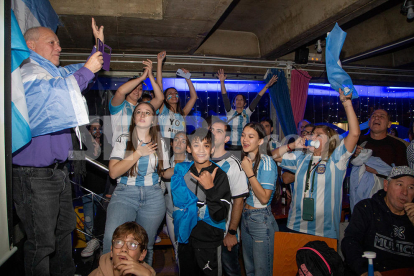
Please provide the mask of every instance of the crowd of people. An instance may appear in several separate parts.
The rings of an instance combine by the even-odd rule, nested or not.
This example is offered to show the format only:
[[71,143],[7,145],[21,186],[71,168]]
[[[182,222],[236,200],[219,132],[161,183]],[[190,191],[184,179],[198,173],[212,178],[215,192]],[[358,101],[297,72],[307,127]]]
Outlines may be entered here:
[[[131,79],[119,87],[109,104],[113,137],[103,137],[101,120],[91,120],[80,148],[94,159],[107,164],[110,178],[117,181],[113,186],[106,175],[87,166],[83,185],[109,201],[104,228],[103,251],[98,268],[90,275],[156,275],[152,268],[154,243],[159,229],[165,219],[169,236],[175,249],[180,275],[242,275],[239,260],[239,243],[241,243],[245,275],[273,275],[274,233],[280,230],[271,210],[271,201],[279,199],[283,182],[288,188],[291,201],[286,231],[339,239],[344,180],[351,160],[352,164],[350,194],[353,214],[341,245],[347,263],[354,275],[365,275],[368,269],[367,261],[361,257],[361,252],[368,250],[378,252],[374,268],[380,271],[412,266],[414,258],[414,199],[413,141],[410,145],[387,134],[391,122],[386,110],[374,110],[369,121],[370,132],[362,136],[350,95],[345,96],[341,88],[338,93],[348,121],[349,133],[341,140],[334,129],[324,125],[313,125],[305,120],[299,122],[297,139],[286,142],[273,135],[273,120],[265,118],[259,122],[251,122],[250,117],[263,94],[278,80],[274,75],[249,105],[243,94],[236,95],[231,103],[226,91],[224,69],[217,72],[227,119],[210,118],[206,127],[187,133],[186,119],[197,100],[197,93],[190,78],[185,78],[191,95],[183,107],[176,87],[162,88],[162,64],[167,54],[163,51],[157,55],[157,71],[154,79],[152,60],[143,61],[144,71],[140,77]],[[71,235],[76,221],[73,209],[68,167],[74,149],[80,145],[69,129],[35,137],[13,156],[13,197],[17,213],[23,224],[27,237],[24,250],[26,275],[72,275],[76,272],[72,257]],[[80,91],[87,91],[103,63],[102,54],[94,49],[85,64],[65,67],[66,71],[52,71],[59,66],[60,45],[56,34],[48,28],[38,27],[28,30],[24,36],[31,53],[29,61],[21,67],[26,95],[33,93],[33,84],[39,81],[44,93],[54,94],[55,86],[62,90],[61,81],[68,81]],[[100,245],[94,235],[99,232],[93,220],[94,206],[93,198],[84,196],[85,231],[92,236],[82,256],[90,256]],[[103,27],[98,27],[92,18],[92,28],[95,38],[104,41]],[[143,83],[148,77],[154,90],[143,94]],[[105,156],[104,148],[112,148],[109,158]],[[45,101],[54,101],[54,97],[44,97]],[[318,141],[318,145],[309,145],[308,141]],[[412,125],[409,139],[414,139]]]

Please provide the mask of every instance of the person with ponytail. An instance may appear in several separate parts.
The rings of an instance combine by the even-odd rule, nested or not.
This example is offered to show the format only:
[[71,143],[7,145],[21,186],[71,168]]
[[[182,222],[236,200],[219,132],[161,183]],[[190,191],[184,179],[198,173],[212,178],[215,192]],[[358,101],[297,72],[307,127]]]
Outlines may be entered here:
[[242,155],[242,160],[241,165],[249,184],[249,191],[250,195],[246,200],[242,215],[241,228],[241,236],[244,262],[247,276],[254,275],[271,276],[273,271],[274,232],[279,230],[276,222],[271,211],[270,205],[276,191],[281,190],[276,187],[277,173],[277,168],[276,164],[268,154],[268,150],[262,147],[266,135],[265,130],[260,123],[249,123],[244,127],[241,135]]
[[[334,129],[324,125],[315,126],[312,131],[311,139],[321,145],[315,147],[311,146],[305,146],[306,140],[310,137],[300,137],[295,141],[289,144],[279,147],[272,152],[274,160],[281,163],[281,167],[295,173],[294,191],[292,197],[287,224],[287,228],[293,232],[297,232],[337,239],[339,238],[339,228],[342,205],[342,186],[345,176],[348,163],[354,151],[359,138],[360,132],[359,123],[352,105],[351,99],[351,95],[345,96],[342,90],[339,89],[340,99],[345,110],[349,127],[349,134],[340,142],[338,134]],[[307,151],[298,150],[294,151],[294,149],[307,149]]]
[[118,184],[113,194],[108,207],[106,224],[104,237],[103,252],[104,254],[109,252],[112,243],[111,238],[114,231],[118,226],[128,221],[135,221],[145,229],[149,237],[148,248],[148,252],[145,261],[152,266],[153,248],[154,242],[157,230],[164,217],[166,209],[164,199],[164,193],[160,186],[160,177],[171,178],[173,171],[170,167],[168,154],[165,143],[158,134],[158,128],[154,108],[150,103],[142,102],[135,107],[131,120],[128,134],[122,135],[117,139],[110,157],[109,168],[109,173],[110,177],[117,180]]
[[[181,106],[181,102],[176,88],[172,87],[165,89],[164,96],[164,100],[162,105],[159,110],[159,123],[162,137],[170,139],[173,139],[176,133],[180,131],[186,131],[185,118],[191,111],[197,99],[197,94],[191,79],[186,79],[189,88],[190,94],[190,98],[187,102],[183,109]],[[189,73],[189,71],[185,69],[182,69],[184,73]],[[162,83],[162,78],[158,77],[159,81],[157,82]]]

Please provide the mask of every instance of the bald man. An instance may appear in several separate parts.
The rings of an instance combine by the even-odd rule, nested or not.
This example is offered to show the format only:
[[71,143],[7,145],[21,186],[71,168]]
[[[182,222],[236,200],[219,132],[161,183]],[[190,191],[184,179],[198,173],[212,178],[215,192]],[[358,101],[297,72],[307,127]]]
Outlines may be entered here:
[[[61,49],[58,37],[52,30],[44,27],[38,27],[27,30],[24,36],[27,45],[30,50],[30,58],[21,68],[22,78],[28,110],[32,137],[31,141],[13,155],[13,198],[18,216],[23,224],[27,237],[24,247],[25,275],[72,275],[76,272],[72,257],[71,234],[76,224],[76,218],[72,203],[71,186],[66,165],[72,148],[72,144],[70,128],[64,129],[63,125],[77,126],[77,119],[67,118],[68,109],[73,108],[72,114],[79,116],[80,112],[85,112],[87,121],[87,115],[81,93],[93,79],[95,74],[101,69],[103,62],[102,55],[99,51],[91,55],[85,64],[71,65],[64,67],[59,67],[59,61]],[[92,18],[92,26],[95,39],[104,40],[103,27],[98,28]]]

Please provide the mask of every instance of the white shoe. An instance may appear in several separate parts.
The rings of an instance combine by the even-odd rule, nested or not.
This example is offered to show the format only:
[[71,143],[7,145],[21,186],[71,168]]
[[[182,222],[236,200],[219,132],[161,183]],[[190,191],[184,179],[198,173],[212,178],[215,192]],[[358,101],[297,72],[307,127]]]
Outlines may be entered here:
[[89,257],[93,255],[94,251],[100,248],[100,244],[98,240],[97,239],[93,239],[88,242],[86,247],[82,250],[81,255],[83,257]]
[[157,235],[155,241],[155,243],[157,243],[161,242],[162,239],[160,239],[162,238]]

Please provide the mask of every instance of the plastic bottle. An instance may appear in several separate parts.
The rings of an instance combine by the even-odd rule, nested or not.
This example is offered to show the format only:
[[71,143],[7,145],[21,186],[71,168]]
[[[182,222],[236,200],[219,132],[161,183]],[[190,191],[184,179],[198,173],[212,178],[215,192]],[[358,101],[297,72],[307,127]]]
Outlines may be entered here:
[[374,272],[373,259],[377,258],[376,257],[376,253],[371,251],[365,251],[362,257],[364,257],[368,259],[368,276],[374,276]]

